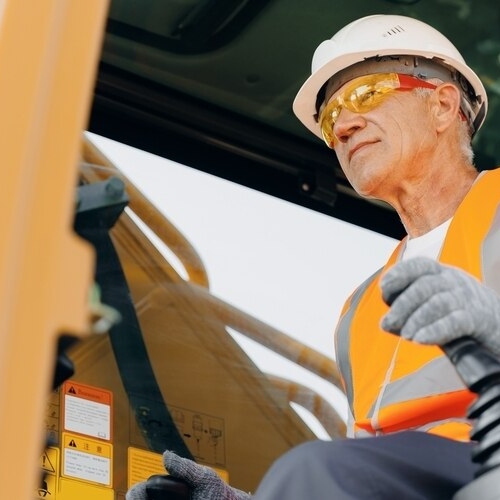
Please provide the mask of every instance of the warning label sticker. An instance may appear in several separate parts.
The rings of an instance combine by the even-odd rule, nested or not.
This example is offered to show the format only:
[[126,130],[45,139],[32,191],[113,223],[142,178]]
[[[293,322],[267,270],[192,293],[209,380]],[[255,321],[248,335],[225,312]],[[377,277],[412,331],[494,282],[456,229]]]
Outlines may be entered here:
[[57,474],[59,466],[59,448],[47,447],[41,457],[40,466],[44,473],[36,490],[37,498],[49,498],[54,499],[56,498]]
[[66,477],[76,478],[81,480],[88,481],[111,487],[112,479],[112,445],[98,441],[67,433],[63,433],[62,475]]
[[163,465],[161,454],[156,453],[131,447],[128,447],[128,488],[135,484],[147,480],[152,474],[165,474],[165,469]]
[[[168,473],[164,467],[161,454],[156,453],[132,447],[128,447],[128,488],[131,488],[135,484],[146,480],[151,476],[155,474],[164,474]],[[229,475],[228,471],[220,468],[209,466],[227,483],[229,483]]]
[[92,387],[73,382],[66,382],[63,387],[64,401],[64,429],[68,431],[75,432],[85,435],[111,441],[112,403],[112,395],[111,391]]
[[59,449],[52,447],[47,447],[41,457],[41,467],[44,472],[52,474],[56,474],[57,472],[59,458],[58,457]]
[[52,444],[59,444],[60,418],[60,398],[59,391],[57,390],[51,393],[49,399],[47,403],[45,415],[45,423],[47,438]]
[[224,419],[183,408],[169,406],[175,423],[182,435],[183,439],[193,454],[196,459],[203,463],[212,464],[216,466],[225,466],[225,440]]
[[56,498],[56,493],[57,489],[56,487],[57,481],[57,477],[54,475],[48,474],[42,478],[38,487],[36,491],[36,498],[40,499],[44,499],[48,498],[52,499]]

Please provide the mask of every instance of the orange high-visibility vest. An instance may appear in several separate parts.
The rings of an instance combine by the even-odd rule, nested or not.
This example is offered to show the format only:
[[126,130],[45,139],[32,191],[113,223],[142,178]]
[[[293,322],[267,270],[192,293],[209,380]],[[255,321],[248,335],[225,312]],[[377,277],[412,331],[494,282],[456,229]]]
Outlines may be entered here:
[[[425,431],[460,440],[468,440],[471,426],[466,417],[467,408],[475,397],[464,385],[450,362],[439,347],[419,345],[382,330],[379,325],[382,317],[389,310],[382,300],[379,282],[383,273],[397,261],[404,246],[405,238],[396,248],[386,265],[369,278],[354,292],[345,305],[335,334],[335,345],[338,365],[341,372],[349,404],[348,435],[354,437],[382,434],[411,429]],[[500,169],[483,173],[477,180],[457,210],[449,227],[439,257],[440,262],[459,267],[475,276],[500,293]]]

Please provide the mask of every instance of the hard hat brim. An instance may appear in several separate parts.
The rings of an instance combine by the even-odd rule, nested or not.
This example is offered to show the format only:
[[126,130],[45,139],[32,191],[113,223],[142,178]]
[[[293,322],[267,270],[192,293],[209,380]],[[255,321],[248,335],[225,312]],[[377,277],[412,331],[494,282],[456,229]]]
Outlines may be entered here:
[[450,61],[448,55],[420,50],[405,50],[403,54],[394,52],[394,48],[386,50],[378,50],[371,53],[367,52],[359,53],[347,53],[328,62],[314,72],[304,83],[299,90],[293,102],[292,108],[294,113],[305,127],[322,140],[321,130],[317,120],[316,102],[319,91],[330,78],[346,68],[370,58],[379,56],[402,55],[419,56],[448,64],[457,70],[466,78],[485,107],[484,116],[487,110],[487,96],[485,88],[478,76],[466,65],[456,60]]

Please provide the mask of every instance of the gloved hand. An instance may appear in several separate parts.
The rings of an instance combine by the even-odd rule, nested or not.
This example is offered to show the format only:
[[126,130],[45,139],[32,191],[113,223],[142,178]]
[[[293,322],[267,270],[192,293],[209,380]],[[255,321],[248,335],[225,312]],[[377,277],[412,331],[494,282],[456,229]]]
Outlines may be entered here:
[[479,282],[476,278],[457,268],[444,265],[428,258],[419,257],[396,264],[382,277],[381,284],[383,299],[392,309],[383,317],[381,325],[383,329],[419,343],[441,345],[463,336],[470,336],[490,350],[496,357],[500,358],[500,298],[496,292]]
[[[193,461],[179,456],[168,450],[163,453],[163,461],[166,468],[170,475],[177,478],[182,479],[191,487],[192,493],[192,500],[246,500],[252,498],[249,494],[227,485],[216,473],[212,468],[197,464]],[[146,482],[142,482],[133,486],[126,494],[126,500],[147,500],[146,486]]]

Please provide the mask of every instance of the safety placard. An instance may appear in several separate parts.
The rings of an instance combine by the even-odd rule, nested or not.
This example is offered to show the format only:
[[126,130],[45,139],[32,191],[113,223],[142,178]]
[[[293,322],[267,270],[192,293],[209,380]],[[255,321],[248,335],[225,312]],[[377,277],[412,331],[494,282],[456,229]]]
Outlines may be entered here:
[[47,499],[47,498],[52,500],[56,498],[56,494],[57,488],[56,486],[57,482],[57,476],[51,474],[47,474],[42,478],[38,487],[36,491],[37,496],[34,498],[43,499]]
[[[146,480],[151,476],[155,474],[163,474],[168,473],[164,467],[161,454],[156,453],[132,447],[128,447],[128,488],[135,484]],[[229,481],[229,476],[228,471],[220,468],[210,466],[227,484]]]
[[111,391],[93,387],[70,381],[64,384],[63,389],[63,420],[64,430],[79,433],[87,436],[94,437],[106,440],[111,440],[112,428],[111,424],[112,420],[112,395]]
[[59,444],[60,418],[60,398],[59,391],[57,390],[52,392],[47,403],[45,415],[45,423],[47,439],[53,444]]
[[165,469],[163,465],[161,454],[148,451],[132,447],[128,447],[128,488],[137,483],[147,480],[151,475],[158,474],[165,474]]
[[43,472],[40,482],[36,490],[37,498],[45,498],[56,499],[56,494],[58,477],[57,477],[59,465],[59,448],[47,447],[41,456],[40,465]]
[[112,483],[112,445],[104,442],[86,438],[78,435],[67,433],[63,433],[62,474],[63,476],[96,483],[106,486],[111,487]]
[[217,466],[224,466],[226,461],[225,456],[225,440],[224,419],[219,417],[202,413],[184,408],[169,406],[172,416],[177,427],[181,431],[183,439],[197,461],[204,463],[213,464]]
[[41,461],[40,465],[42,470],[46,473],[53,474],[57,474],[58,469],[59,455],[59,449],[52,447],[47,447],[41,457]]

